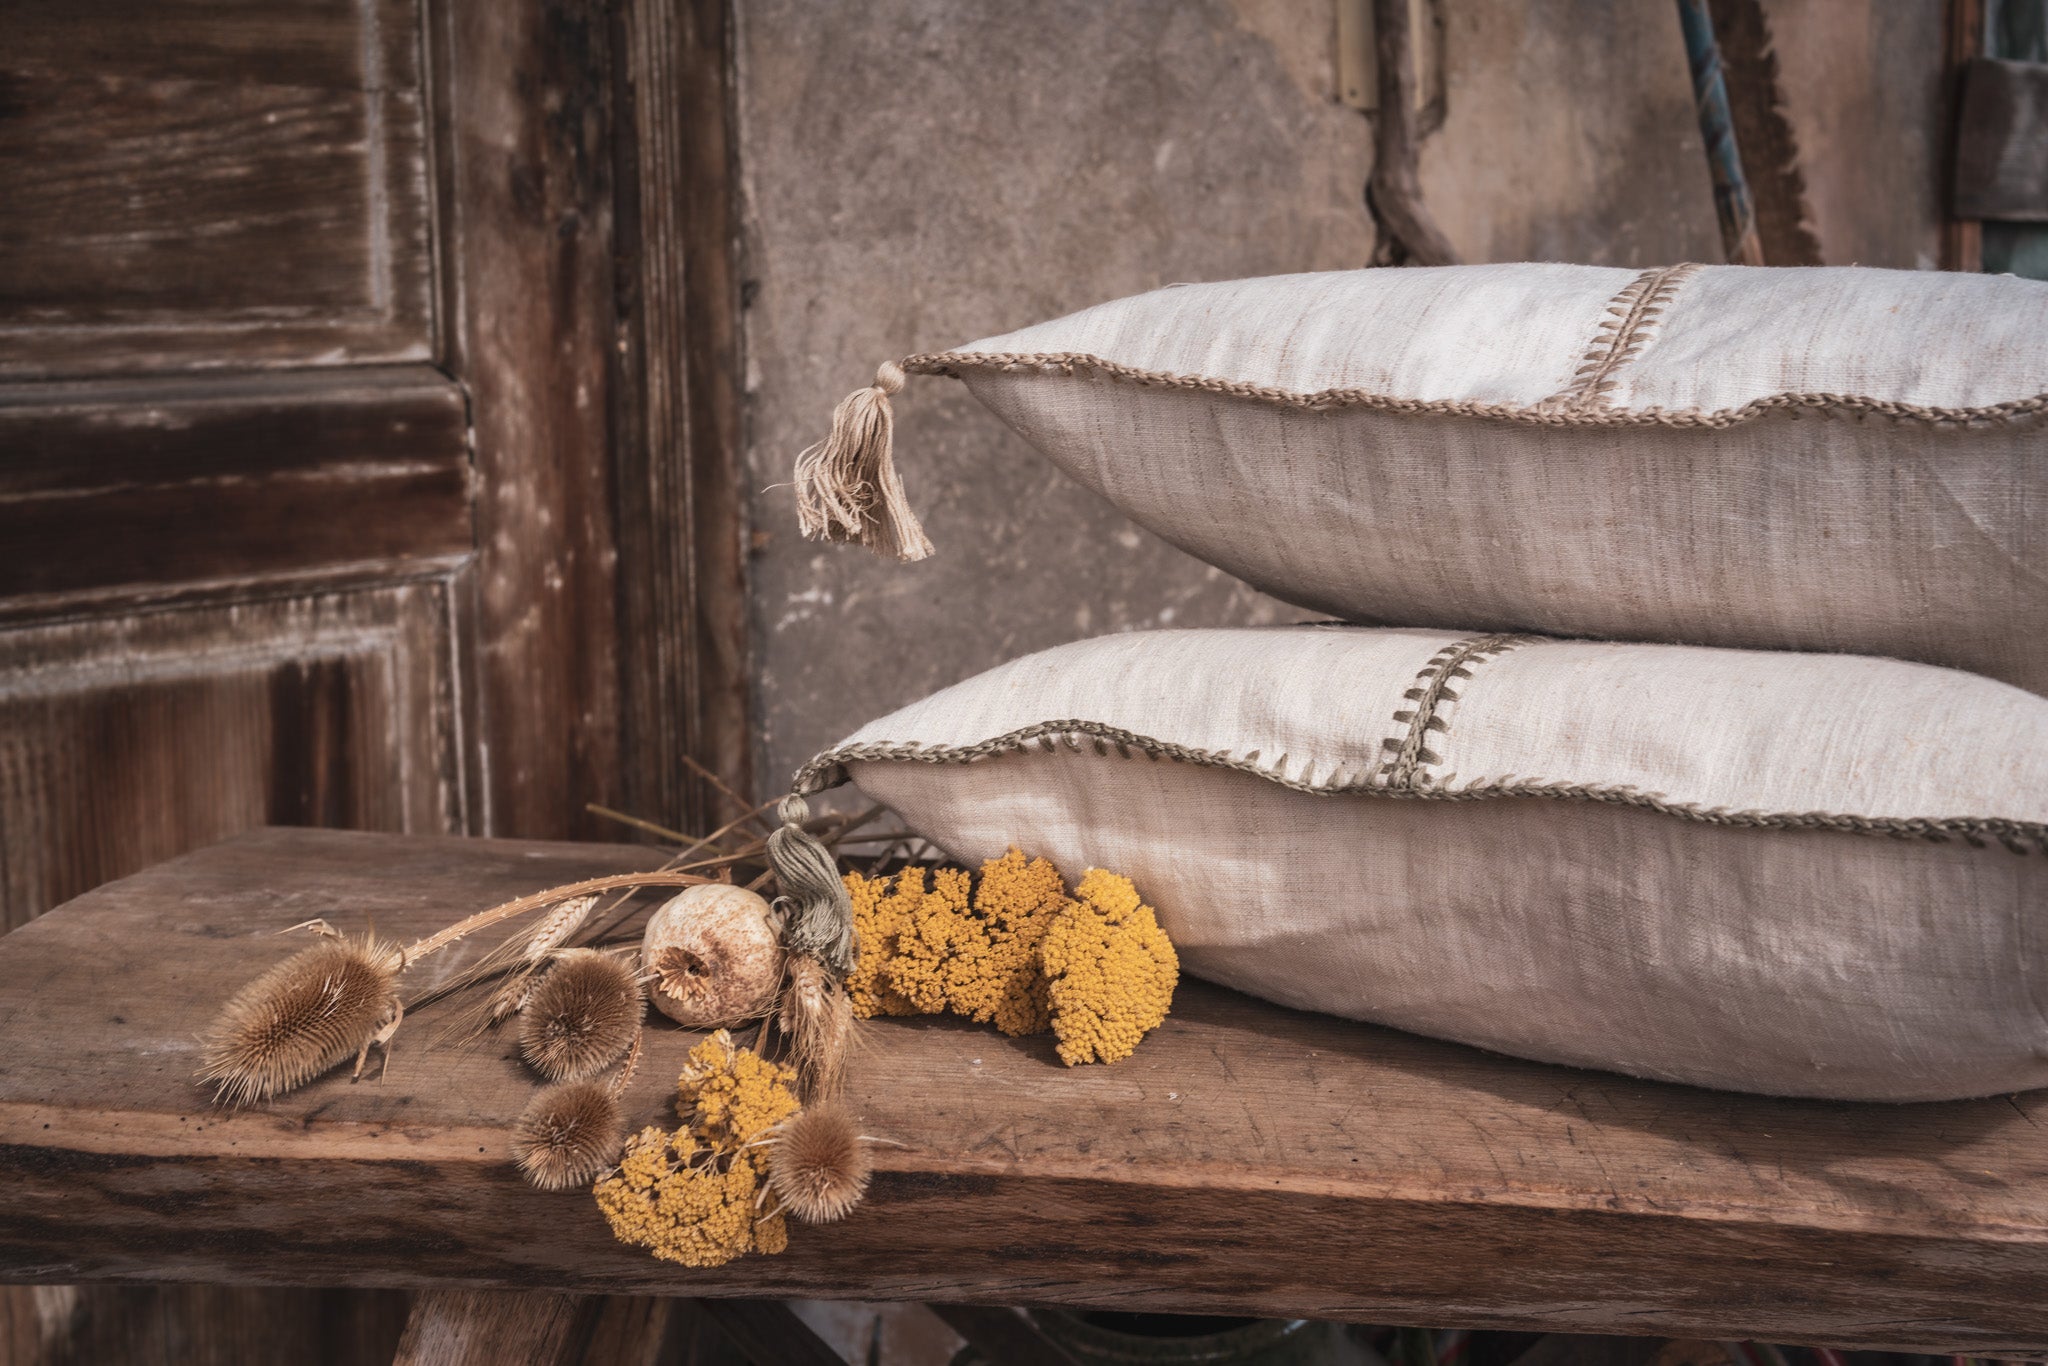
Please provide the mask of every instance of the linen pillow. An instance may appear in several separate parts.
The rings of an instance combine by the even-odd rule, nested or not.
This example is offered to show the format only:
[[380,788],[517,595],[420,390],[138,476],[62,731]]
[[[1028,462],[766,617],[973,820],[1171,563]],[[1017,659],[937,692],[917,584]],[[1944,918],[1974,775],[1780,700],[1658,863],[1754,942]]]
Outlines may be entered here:
[[[1284,600],[1351,621],[1894,655],[1965,668],[2048,695],[2048,282],[1934,272],[1681,266],[1640,272],[1571,265],[1521,264],[1314,274],[1171,287],[900,364],[903,372],[950,374],[1060,467],[1168,541]],[[807,531],[917,556],[926,548],[887,457],[887,401],[901,373],[886,365],[876,387],[853,396],[798,471]]]
[[1884,659],[1360,628],[1300,627],[1123,634],[1059,647],[996,668],[864,727],[797,775],[805,794],[849,779],[959,861],[976,862],[1017,846],[1068,868],[1107,866],[1134,878],[1194,973],[1282,1003],[1396,1026],[1537,1059],[1732,1089],[1800,1096],[1908,1100],[1970,1096],[2048,1085],[2048,699],[1962,672]]

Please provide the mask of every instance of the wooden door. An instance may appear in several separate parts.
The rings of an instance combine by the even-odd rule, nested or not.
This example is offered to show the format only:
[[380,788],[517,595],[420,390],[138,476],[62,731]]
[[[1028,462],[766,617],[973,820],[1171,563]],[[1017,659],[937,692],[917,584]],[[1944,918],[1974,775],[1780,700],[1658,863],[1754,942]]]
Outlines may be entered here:
[[748,785],[735,448],[724,3],[693,0],[0,0],[0,929],[155,861],[262,823],[551,837],[622,833],[585,811],[599,802],[667,822],[696,823],[705,799],[677,756],[689,752],[738,786]]
[[695,816],[673,750],[690,747],[744,781],[737,520],[729,504],[725,233],[720,7],[484,0],[3,0],[0,10],[0,486],[0,923],[13,924],[107,879],[259,823],[328,824],[401,831],[565,835],[599,831],[584,804],[601,801],[669,821]]

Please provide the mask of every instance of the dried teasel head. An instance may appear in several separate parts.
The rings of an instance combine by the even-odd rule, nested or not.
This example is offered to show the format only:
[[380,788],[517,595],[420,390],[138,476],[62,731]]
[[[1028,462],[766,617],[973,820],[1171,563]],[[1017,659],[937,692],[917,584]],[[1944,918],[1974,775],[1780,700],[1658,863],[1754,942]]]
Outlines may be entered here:
[[512,1152],[521,1172],[531,1184],[545,1191],[561,1191],[587,1185],[617,1159],[625,1138],[623,1112],[612,1087],[597,1081],[575,1081],[548,1086],[537,1093],[517,1122],[513,1130]]
[[783,993],[779,1022],[791,1045],[791,1058],[797,1070],[800,1090],[807,1103],[834,1096],[841,1086],[853,1024],[852,1005],[843,984],[815,957],[799,954],[790,957],[788,982]]
[[591,949],[563,951],[529,998],[522,1013],[521,1051],[527,1062],[550,1081],[574,1081],[595,1075],[616,1060],[632,1043],[640,1027],[645,1000],[633,969],[617,956]]
[[239,1107],[293,1090],[352,1056],[360,1058],[401,1013],[395,983],[405,961],[397,946],[368,937],[354,939],[331,935],[272,968],[229,1000],[203,1039],[201,1081],[215,1086],[218,1102]]
[[769,1187],[784,1209],[805,1222],[820,1223],[841,1219],[862,1201],[871,1175],[871,1159],[852,1117],[839,1104],[828,1103],[804,1109],[781,1126],[768,1149]]

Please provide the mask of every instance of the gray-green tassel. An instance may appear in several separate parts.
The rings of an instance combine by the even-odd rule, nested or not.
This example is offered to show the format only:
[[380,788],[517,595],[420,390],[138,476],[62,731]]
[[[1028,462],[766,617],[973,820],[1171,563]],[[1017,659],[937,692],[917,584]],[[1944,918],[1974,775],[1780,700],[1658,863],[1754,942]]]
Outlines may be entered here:
[[781,801],[777,814],[783,825],[767,837],[767,856],[783,896],[789,903],[783,943],[788,954],[810,954],[842,979],[854,968],[857,950],[852,921],[851,902],[832,854],[803,827],[811,814],[803,797],[793,794]]

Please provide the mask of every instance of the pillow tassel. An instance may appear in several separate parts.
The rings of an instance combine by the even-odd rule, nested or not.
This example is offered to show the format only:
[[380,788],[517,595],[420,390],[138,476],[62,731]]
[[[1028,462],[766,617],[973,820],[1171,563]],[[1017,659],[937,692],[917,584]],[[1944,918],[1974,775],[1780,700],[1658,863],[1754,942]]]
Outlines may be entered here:
[[795,471],[799,524],[808,539],[853,543],[905,562],[927,558],[933,549],[908,501],[892,460],[893,417],[889,397],[902,389],[906,372],[893,361],[879,366],[874,384],[850,394],[835,407],[829,437],[805,450],[797,459]]
[[850,897],[831,852],[804,827],[810,808],[801,796],[792,794],[781,801],[777,813],[783,824],[766,839],[769,865],[789,905],[783,939],[787,953],[817,958],[836,978],[843,980],[856,964],[856,947]]

